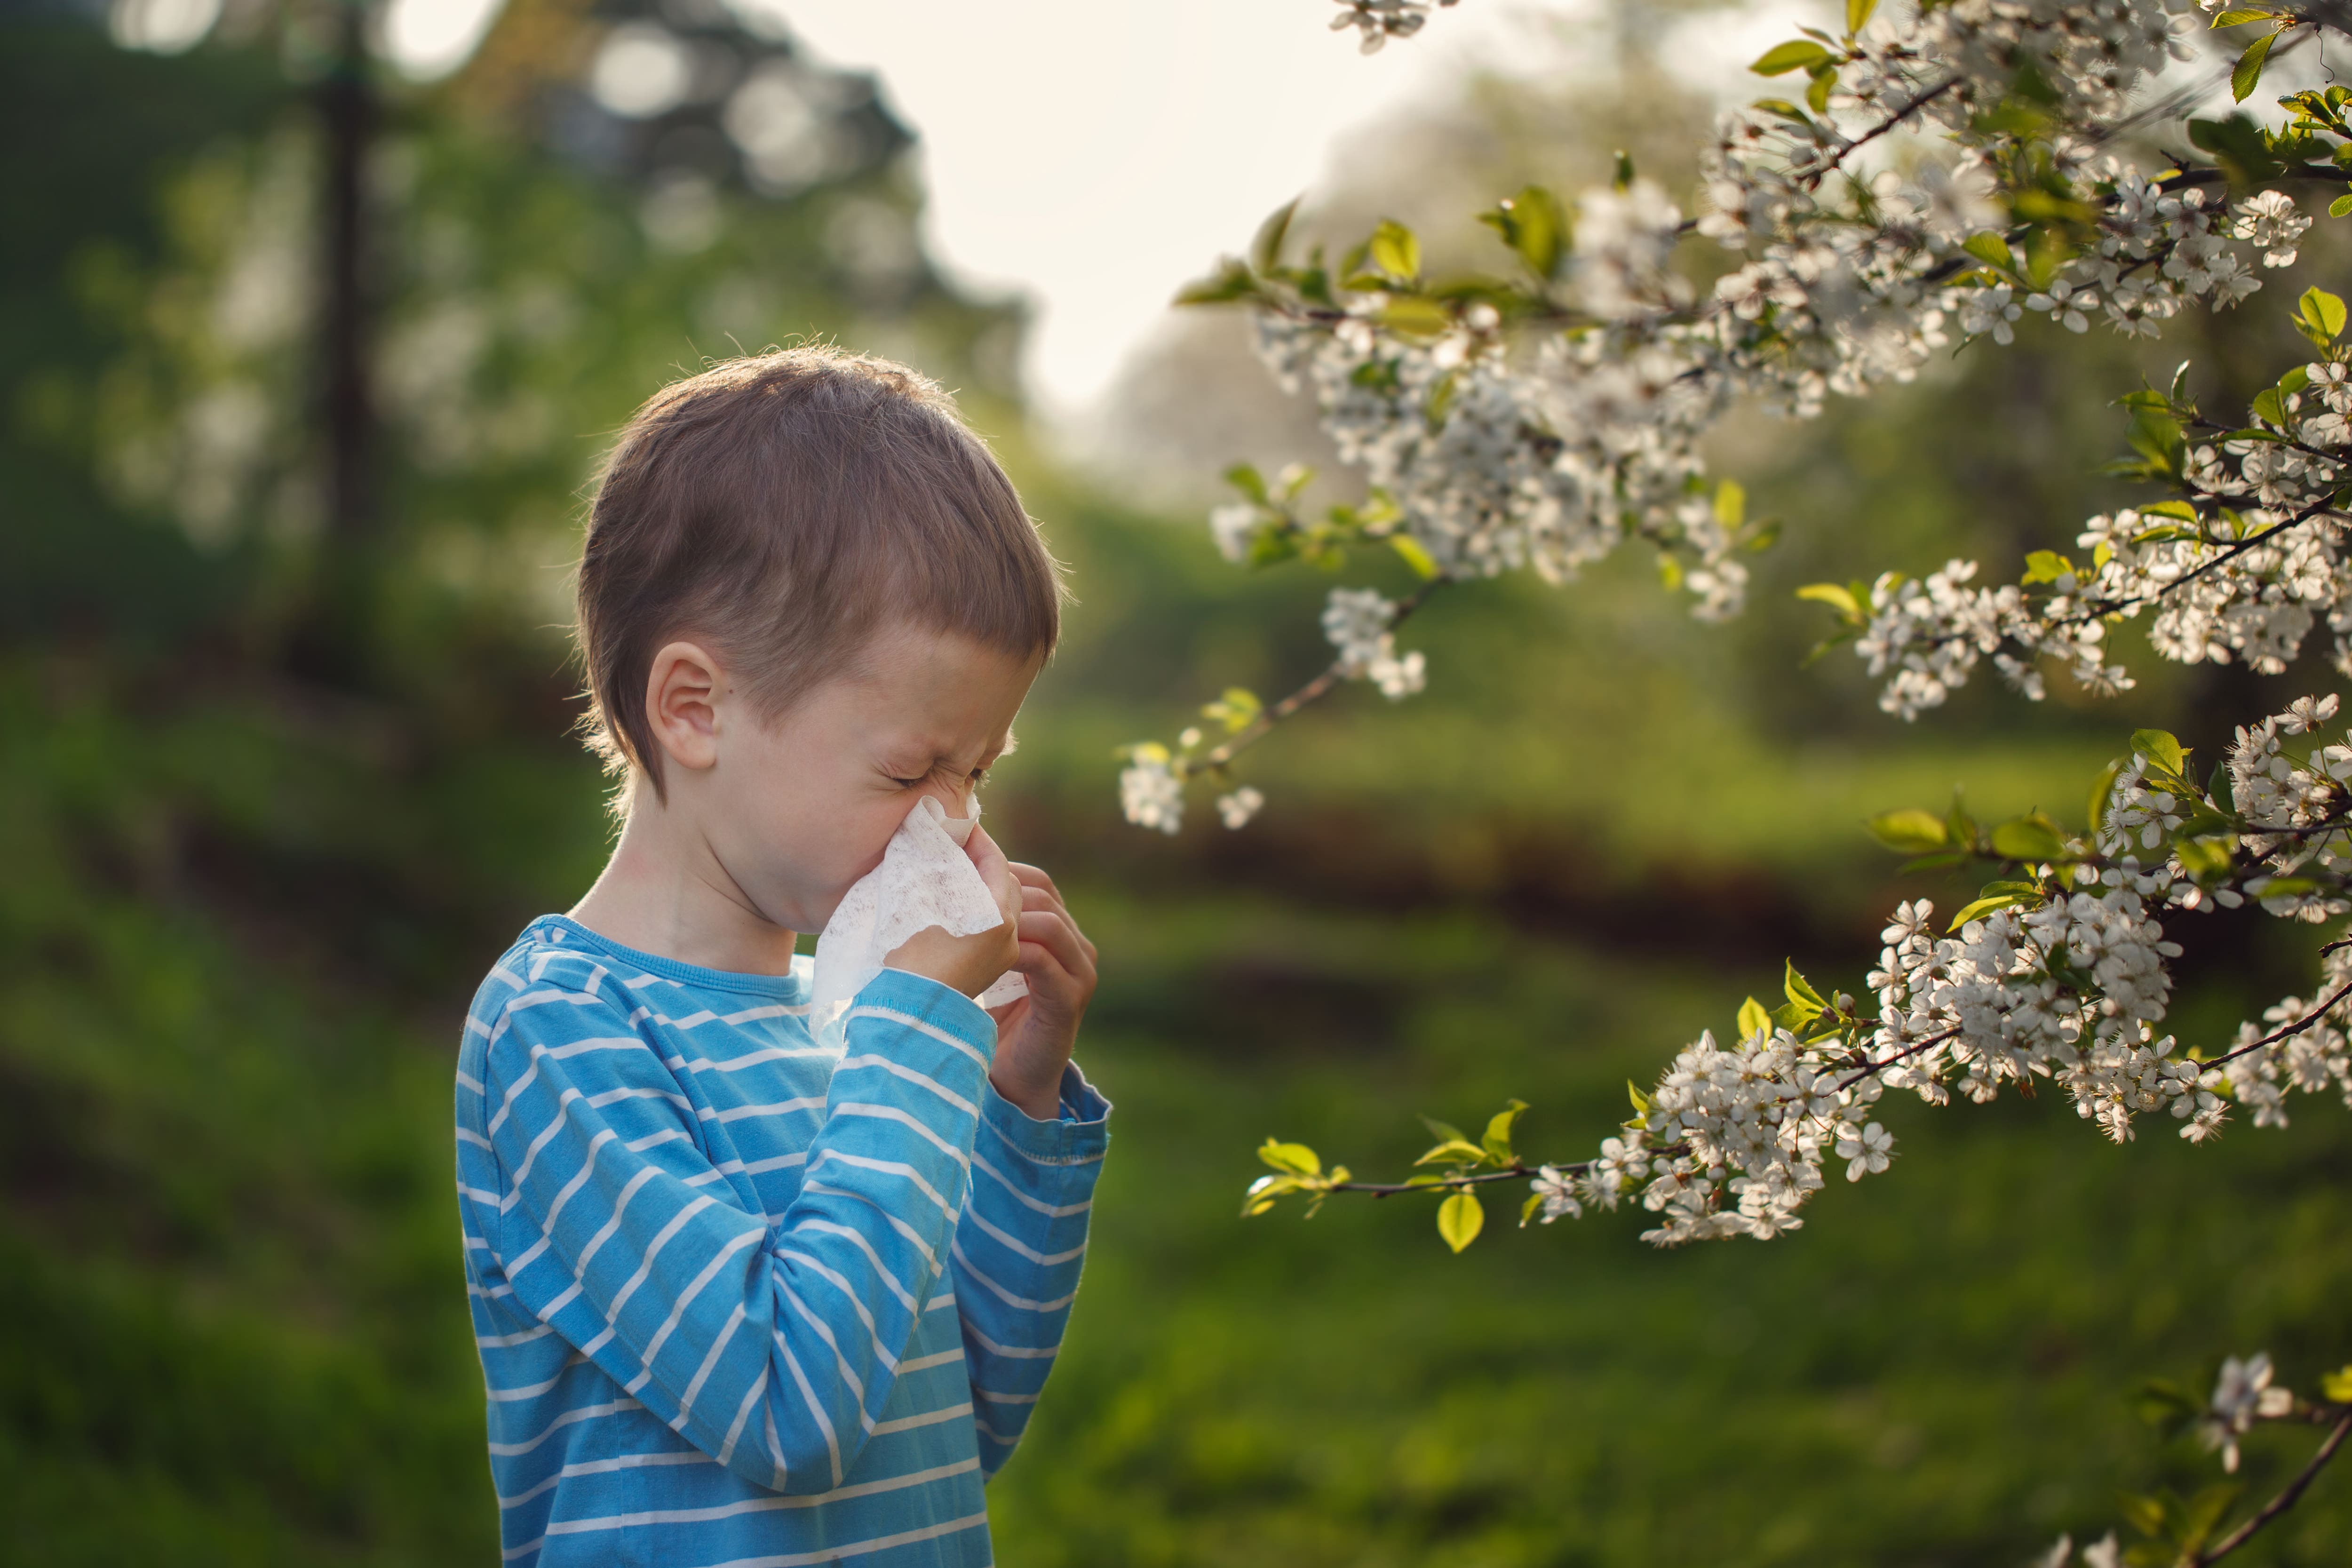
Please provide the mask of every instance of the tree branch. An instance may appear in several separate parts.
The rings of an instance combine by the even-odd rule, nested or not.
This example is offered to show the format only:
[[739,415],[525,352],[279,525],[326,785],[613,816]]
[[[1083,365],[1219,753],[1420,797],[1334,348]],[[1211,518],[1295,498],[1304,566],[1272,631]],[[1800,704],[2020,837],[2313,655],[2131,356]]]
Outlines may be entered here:
[[[1349,674],[1345,660],[1335,660],[1329,667],[1294,691],[1261,711],[1248,725],[1199,757],[1187,762],[1180,777],[1214,771],[1229,764],[1237,754],[1264,737],[1275,725],[1327,695]],[[1451,579],[1443,576],[1430,580],[1406,599],[1399,602],[1389,622],[1391,633]]]
[[2221,1056],[2200,1061],[2198,1065],[2204,1068],[2216,1068],[2312,1029],[2324,1021],[2331,1009],[2352,995],[2352,982],[2348,982],[2325,1002],[2315,1005],[2304,1017],[2266,1037],[2241,1047]]
[[2336,1424],[2305,1468],[2260,1510],[2210,1549],[2185,1559],[2186,1568],[2203,1568],[2237,1550],[2282,1514],[2293,1508],[2322,1469],[2332,1460],[2352,1431],[2352,1411],[2348,1411]]

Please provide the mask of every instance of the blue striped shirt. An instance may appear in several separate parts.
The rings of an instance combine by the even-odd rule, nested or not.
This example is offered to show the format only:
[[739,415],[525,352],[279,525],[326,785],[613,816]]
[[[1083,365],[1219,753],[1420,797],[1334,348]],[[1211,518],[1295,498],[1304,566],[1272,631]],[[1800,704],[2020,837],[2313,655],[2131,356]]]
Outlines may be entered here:
[[807,960],[787,977],[720,973],[627,950],[561,916],[536,921],[490,971],[467,1017],[456,1082],[457,1179],[472,1312],[487,1383],[489,1449],[508,1563],[748,1568],[853,1562],[864,1568],[991,1563],[982,1486],[1016,1444],[1054,1361],[1076,1288],[1109,1108],[1072,1067],[1057,1121],[1034,1121],[988,1086],[995,1026],[971,999],[925,978],[886,969],[822,1040],[807,1027]]

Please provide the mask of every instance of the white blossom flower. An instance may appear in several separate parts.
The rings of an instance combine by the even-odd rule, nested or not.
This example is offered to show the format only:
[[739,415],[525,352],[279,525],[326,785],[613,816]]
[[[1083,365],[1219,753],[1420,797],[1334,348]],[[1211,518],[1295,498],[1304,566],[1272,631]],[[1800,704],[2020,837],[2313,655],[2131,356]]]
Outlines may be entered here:
[[1260,508],[1247,501],[1235,501],[1217,506],[1210,514],[1211,530],[1220,552],[1228,562],[1240,563],[1246,559],[1263,521]]
[[2292,198],[2283,192],[2270,189],[2248,196],[2232,209],[2234,237],[2245,240],[2264,250],[2263,266],[2281,268],[2294,264],[2299,238],[2314,221],[2301,214]]
[[1126,820],[1139,826],[1174,835],[1181,826],[1184,800],[1183,786],[1164,757],[1139,757],[1122,771],[1120,777],[1121,807]]
[[1255,787],[1245,785],[1218,797],[1216,806],[1223,826],[1229,829],[1238,829],[1246,825],[1265,804],[1265,795]]
[[1874,1122],[1856,1130],[1849,1124],[1841,1127],[1835,1148],[1838,1156],[1848,1161],[1847,1178],[1850,1182],[1859,1181],[1864,1173],[1883,1173],[1888,1168],[1894,1142],[1892,1134],[1882,1126]]
[[2273,1386],[2273,1368],[2266,1352],[2246,1359],[2226,1358],[2206,1412],[2199,1423],[2200,1435],[2208,1447],[2221,1450],[2225,1472],[2235,1473],[2240,1462],[2239,1438],[2259,1419],[2277,1419],[2293,1412],[2294,1397],[2290,1390]]
[[1533,1194],[1541,1199],[1540,1222],[1549,1225],[1563,1215],[1573,1218],[1581,1216],[1583,1211],[1574,1180],[1554,1166],[1545,1165],[1530,1182]]

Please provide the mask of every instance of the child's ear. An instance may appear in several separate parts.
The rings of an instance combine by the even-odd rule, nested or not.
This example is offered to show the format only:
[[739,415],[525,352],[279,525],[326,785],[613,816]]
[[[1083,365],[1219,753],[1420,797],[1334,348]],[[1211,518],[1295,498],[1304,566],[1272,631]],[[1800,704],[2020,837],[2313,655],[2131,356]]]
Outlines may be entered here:
[[713,766],[718,758],[718,703],[727,689],[727,678],[718,659],[698,644],[679,640],[664,646],[654,655],[647,675],[646,712],[648,725],[668,760],[681,767],[698,772]]

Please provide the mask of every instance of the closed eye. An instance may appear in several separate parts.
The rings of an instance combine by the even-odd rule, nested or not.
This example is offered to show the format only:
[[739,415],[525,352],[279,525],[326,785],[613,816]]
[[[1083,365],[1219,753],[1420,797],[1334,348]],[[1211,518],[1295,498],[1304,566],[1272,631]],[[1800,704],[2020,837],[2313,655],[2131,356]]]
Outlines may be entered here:
[[[904,789],[915,789],[928,782],[930,774],[908,778],[892,777],[890,782]],[[985,782],[989,770],[984,766],[974,770],[967,776],[967,783],[972,788],[978,788]]]

